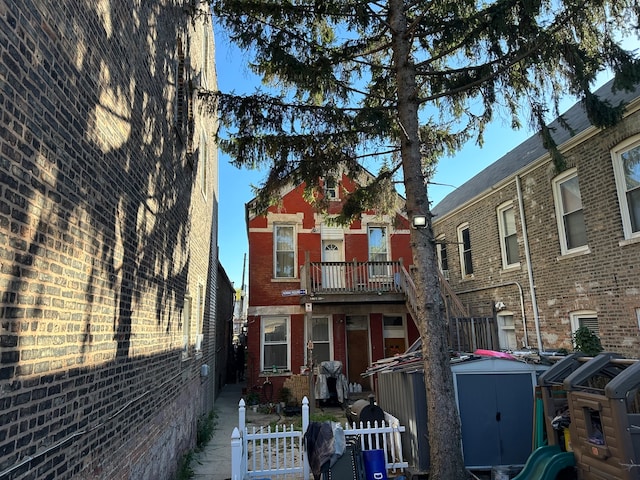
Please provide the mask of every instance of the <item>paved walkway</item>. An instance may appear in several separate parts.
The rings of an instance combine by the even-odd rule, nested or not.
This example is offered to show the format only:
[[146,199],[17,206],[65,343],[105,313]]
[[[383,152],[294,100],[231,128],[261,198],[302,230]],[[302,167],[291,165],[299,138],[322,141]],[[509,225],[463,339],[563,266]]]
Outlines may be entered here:
[[[242,396],[242,391],[246,386],[245,382],[224,385],[214,405],[214,410],[217,416],[216,423],[212,438],[202,451],[195,454],[191,465],[194,471],[193,480],[231,480],[231,437],[234,428],[238,426],[238,404]],[[277,414],[264,414],[253,412],[247,408],[246,413],[246,421],[247,425],[259,427],[284,420],[287,425],[289,421]],[[320,409],[337,417],[340,421],[344,421],[344,410],[338,407]]]
[[238,403],[242,396],[242,389],[247,385],[243,383],[228,384],[223,387],[213,406],[217,416],[215,429],[211,440],[203,450],[195,455],[192,465],[194,471],[193,480],[229,480],[231,476],[231,436],[234,428],[238,426]]
[[[191,465],[194,471],[193,480],[231,480],[231,438],[233,431],[238,425],[238,404],[242,396],[242,391],[246,386],[246,382],[232,384],[227,384],[222,389],[214,404],[214,410],[217,416],[216,423],[212,438],[202,451],[196,453]],[[246,413],[246,421],[247,425],[256,427],[265,426],[281,420],[280,416],[276,414],[265,414],[254,412],[247,408]]]

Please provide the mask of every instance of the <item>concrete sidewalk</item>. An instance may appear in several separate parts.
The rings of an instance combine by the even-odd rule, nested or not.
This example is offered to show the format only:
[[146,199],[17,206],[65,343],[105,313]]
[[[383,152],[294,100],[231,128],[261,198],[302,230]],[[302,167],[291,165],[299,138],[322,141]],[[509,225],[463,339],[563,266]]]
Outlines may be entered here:
[[231,436],[234,428],[238,426],[238,403],[242,395],[242,389],[245,383],[231,383],[223,387],[213,406],[217,416],[216,421],[216,426],[210,441],[204,449],[195,455],[191,464],[194,472],[193,479],[198,480],[226,480],[231,478]]
[[[228,384],[224,386],[214,404],[214,410],[217,416],[216,423],[212,438],[202,451],[195,454],[191,465],[194,472],[193,480],[231,480],[231,438],[233,431],[238,425],[238,405],[242,395],[242,391],[246,386],[246,382],[232,384]],[[268,425],[281,419],[280,415],[256,413],[247,408],[246,415],[246,424],[258,427]]]
[[214,410],[217,416],[215,429],[212,438],[202,451],[195,454],[192,464],[194,472],[193,480],[227,480],[231,478],[231,437],[234,428],[238,426],[238,404],[242,396],[242,389],[246,386],[245,382],[224,385],[214,404]]
[[[238,404],[242,396],[243,388],[246,388],[246,382],[228,384],[224,386],[214,404],[214,410],[217,416],[216,423],[212,438],[202,451],[196,453],[191,464],[194,474],[192,478],[196,480],[231,480],[231,438],[233,431],[238,425]],[[275,423],[292,423],[293,419],[275,413],[268,414],[253,412],[247,407],[246,414],[246,422],[248,426],[255,427],[265,426]],[[318,412],[328,413],[336,417],[337,421],[343,423],[347,420],[341,407],[318,408]]]

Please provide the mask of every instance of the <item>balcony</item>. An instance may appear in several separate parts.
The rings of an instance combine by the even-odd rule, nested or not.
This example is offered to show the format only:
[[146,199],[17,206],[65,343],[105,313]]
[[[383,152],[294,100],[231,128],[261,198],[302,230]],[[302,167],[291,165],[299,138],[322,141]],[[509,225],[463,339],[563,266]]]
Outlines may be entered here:
[[[376,262],[306,262],[301,269],[301,287],[308,294],[301,296],[301,303],[311,302],[315,305],[379,303],[394,304],[405,304],[414,321],[416,321],[416,288],[411,276],[405,268],[402,259],[398,261]],[[461,351],[474,351],[477,347],[491,350],[498,348],[495,318],[471,318],[467,308],[463,305],[449,285],[447,273],[439,272],[441,291],[445,303],[446,315],[449,320],[449,343],[452,348]]]
[[301,281],[301,287],[307,290],[308,296],[305,300],[310,300],[316,303],[339,303],[362,302],[395,303],[402,303],[406,302],[408,274],[401,261],[367,262],[306,262],[302,268]]

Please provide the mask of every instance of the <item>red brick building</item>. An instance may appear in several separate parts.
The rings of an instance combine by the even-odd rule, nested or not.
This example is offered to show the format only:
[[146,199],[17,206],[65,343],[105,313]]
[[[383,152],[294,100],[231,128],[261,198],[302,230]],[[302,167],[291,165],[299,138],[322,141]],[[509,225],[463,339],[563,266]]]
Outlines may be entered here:
[[587,326],[599,335],[605,349],[638,358],[640,350],[640,156],[640,99],[638,92],[612,91],[611,81],[595,93],[615,106],[622,101],[627,103],[624,119],[612,128],[600,129],[591,125],[581,105],[576,104],[562,116],[566,124],[555,120],[549,127],[568,167],[559,174],[537,135],[530,138],[443,199],[433,210],[440,263],[454,291],[473,316],[496,316],[501,349],[519,349],[525,346],[547,350],[565,348],[572,351],[572,334],[579,326]]
[[[419,335],[406,306],[404,288],[412,258],[409,241],[409,223],[403,210],[404,200],[398,195],[395,199],[396,208],[392,214],[379,215],[369,211],[348,227],[333,226],[327,219],[339,211],[345,192],[352,191],[354,185],[345,175],[326,179],[324,189],[330,200],[329,213],[325,217],[304,199],[302,185],[292,186],[282,194],[281,204],[271,207],[265,215],[255,215],[248,204],[247,221],[249,242],[248,382],[260,385],[268,376],[276,391],[291,374],[299,374],[302,367],[308,365],[310,351],[315,366],[326,360],[341,360],[348,382],[360,383],[365,391],[371,388],[369,380],[360,377],[371,362],[405,350]],[[311,351],[307,349],[310,341],[314,345]]]

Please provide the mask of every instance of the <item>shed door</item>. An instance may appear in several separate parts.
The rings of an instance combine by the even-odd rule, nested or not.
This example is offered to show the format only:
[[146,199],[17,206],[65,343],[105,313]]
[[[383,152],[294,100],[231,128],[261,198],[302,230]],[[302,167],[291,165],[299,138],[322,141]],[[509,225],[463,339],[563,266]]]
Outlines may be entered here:
[[523,374],[504,374],[496,375],[498,407],[502,418],[500,425],[501,455],[502,465],[524,465],[532,451],[533,418],[534,412],[534,393],[531,373]]
[[456,375],[465,467],[489,467],[497,465],[524,465],[531,451],[533,404],[533,390],[531,374],[460,374]]

